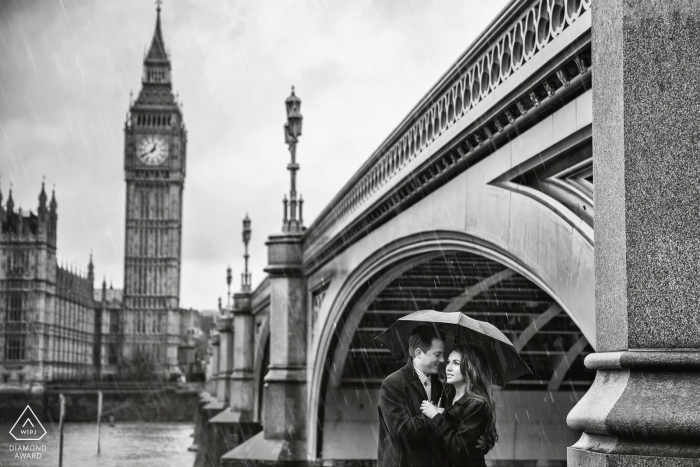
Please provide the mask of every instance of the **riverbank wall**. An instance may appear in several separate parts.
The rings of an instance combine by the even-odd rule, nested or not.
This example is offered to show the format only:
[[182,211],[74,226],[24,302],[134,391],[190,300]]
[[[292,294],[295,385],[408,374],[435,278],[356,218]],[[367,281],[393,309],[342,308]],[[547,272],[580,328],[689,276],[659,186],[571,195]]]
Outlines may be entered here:
[[113,383],[113,384],[33,386],[26,389],[0,390],[0,422],[8,422],[16,420],[28,404],[41,421],[58,421],[60,407],[58,395],[62,394],[66,397],[65,414],[65,422],[93,422],[97,419],[98,390],[103,392],[103,420],[109,420],[111,415],[116,422],[124,421],[163,422],[191,422],[198,410],[198,395],[203,388],[197,384],[175,384]]

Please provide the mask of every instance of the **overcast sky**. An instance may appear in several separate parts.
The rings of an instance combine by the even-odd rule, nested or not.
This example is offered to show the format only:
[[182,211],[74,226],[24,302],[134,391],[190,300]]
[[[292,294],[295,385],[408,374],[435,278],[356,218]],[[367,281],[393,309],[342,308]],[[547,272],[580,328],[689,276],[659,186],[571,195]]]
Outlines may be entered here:
[[[251,263],[254,287],[264,278],[267,235],[281,231],[283,194],[289,191],[288,154],[282,130],[286,118],[284,102],[293,84],[302,101],[303,131],[298,148],[298,191],[303,195],[305,224],[309,226],[326,204],[505,5],[506,0],[413,0],[219,1],[165,0],[162,9],[162,31],[171,57],[174,91],[179,94],[188,131],[188,161],[184,195],[181,307],[214,309],[219,295],[226,301],[225,268],[230,264],[234,271],[233,292],[239,289],[242,264],[241,222],[247,211],[252,220]],[[0,185],[5,203],[10,184],[16,206],[35,211],[43,176],[49,190],[55,185],[58,204],[58,257],[84,271],[92,249],[99,286],[103,275],[117,288],[123,285],[125,190],[123,166],[123,127],[131,92],[139,93],[144,50],[152,39],[156,14],[151,0],[90,1],[60,0],[0,0]]]

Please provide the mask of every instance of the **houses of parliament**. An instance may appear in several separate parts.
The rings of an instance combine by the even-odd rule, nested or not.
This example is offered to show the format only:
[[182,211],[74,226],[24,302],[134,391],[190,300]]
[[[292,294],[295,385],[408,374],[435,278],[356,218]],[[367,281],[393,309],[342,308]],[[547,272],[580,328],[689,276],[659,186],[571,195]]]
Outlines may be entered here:
[[178,373],[178,346],[193,320],[191,312],[179,308],[183,190],[186,171],[186,130],[180,108],[172,93],[170,61],[164,45],[158,7],[154,34],[143,64],[142,86],[137,99],[131,103],[124,126],[124,165],[126,188],[124,267],[124,290],[113,289],[104,282],[96,287],[92,254],[84,273],[57,263],[57,239],[58,205],[54,192],[49,200],[42,182],[36,212],[16,210],[11,189],[6,200],[0,199],[0,387],[25,387],[52,381],[117,379],[129,377],[135,369],[147,367],[166,378]]

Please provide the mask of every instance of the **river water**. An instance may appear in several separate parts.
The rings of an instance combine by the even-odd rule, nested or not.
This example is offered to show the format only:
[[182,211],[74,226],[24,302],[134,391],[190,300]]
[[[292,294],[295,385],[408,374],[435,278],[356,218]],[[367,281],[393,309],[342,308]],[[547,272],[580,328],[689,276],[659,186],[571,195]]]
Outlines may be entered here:
[[[157,467],[161,466],[174,467],[193,467],[196,453],[186,451],[192,443],[193,424],[189,423],[135,423],[117,423],[113,428],[107,424],[101,424],[101,455],[97,455],[97,442],[96,423],[66,423],[64,427],[64,444],[63,467]],[[12,424],[0,424],[0,467],[58,467],[59,443],[58,424],[51,425],[48,421],[44,426],[48,432],[41,441],[34,442],[26,441],[18,442],[9,434]],[[40,449],[41,458],[19,459],[15,457],[19,453],[31,455],[31,451],[17,451],[17,445],[34,445]]]

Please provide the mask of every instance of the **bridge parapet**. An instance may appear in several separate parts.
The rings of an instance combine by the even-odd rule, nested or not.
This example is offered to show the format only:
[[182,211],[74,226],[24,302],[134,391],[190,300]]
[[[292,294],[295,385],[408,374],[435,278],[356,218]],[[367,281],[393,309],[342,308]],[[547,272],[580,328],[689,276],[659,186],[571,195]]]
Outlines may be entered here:
[[[570,93],[586,79],[590,82],[590,54],[580,55],[581,49],[590,45],[591,0],[533,0],[512,2],[476,40],[409,114],[333,199],[308,229],[304,238],[304,264],[311,269],[320,264],[352,236],[368,230],[368,224],[388,215],[409,196],[424,189],[437,175],[450,171],[456,166],[476,162],[474,155],[493,145],[499,133],[504,135],[518,123],[520,131],[525,128],[528,111],[556,94]],[[550,68],[543,72],[544,65],[553,61],[558,69]],[[535,81],[524,91],[523,82],[530,78]],[[524,79],[508,80],[520,70]],[[555,80],[547,79],[546,74],[555,76]],[[507,105],[501,105],[505,98],[509,99]],[[366,216],[365,222],[357,221]]]

